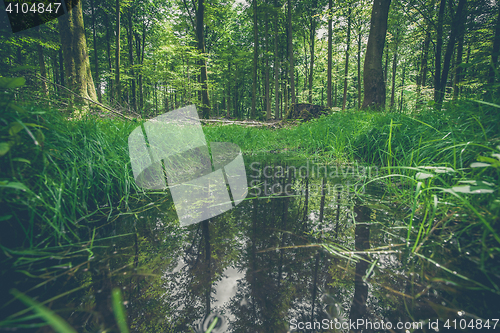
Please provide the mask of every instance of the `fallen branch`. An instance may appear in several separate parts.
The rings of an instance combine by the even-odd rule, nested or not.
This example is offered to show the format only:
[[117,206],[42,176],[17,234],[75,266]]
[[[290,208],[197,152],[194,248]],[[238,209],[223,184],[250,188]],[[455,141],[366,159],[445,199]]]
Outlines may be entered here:
[[129,117],[100,103],[89,98],[85,97],[82,96],[63,86],[53,82],[36,74],[28,74],[28,76],[32,76],[37,78],[47,83],[49,83],[55,86],[63,89],[76,96],[80,98],[88,101],[99,106],[100,107],[112,113],[122,117],[133,122],[134,118]]

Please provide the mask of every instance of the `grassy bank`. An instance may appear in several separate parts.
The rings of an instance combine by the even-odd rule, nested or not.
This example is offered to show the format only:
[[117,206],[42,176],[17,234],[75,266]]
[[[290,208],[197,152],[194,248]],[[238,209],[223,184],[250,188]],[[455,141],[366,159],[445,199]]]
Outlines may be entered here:
[[[213,125],[203,126],[208,141],[232,142],[239,145],[245,154],[291,152],[305,158],[318,158],[326,162],[347,162],[356,160],[381,167],[394,185],[392,189],[398,201],[411,206],[422,216],[427,232],[436,220],[450,214],[450,209],[467,210],[465,232],[477,233],[474,220],[478,223],[482,240],[498,249],[498,196],[495,190],[498,185],[499,171],[496,153],[500,144],[500,119],[498,107],[474,102],[461,102],[455,105],[448,104],[447,112],[437,112],[430,108],[412,116],[396,113],[379,113],[355,111],[336,113],[302,124],[273,130],[232,125]],[[66,119],[58,112],[27,106],[10,107],[3,120],[2,134],[11,147],[1,158],[2,186],[1,199],[8,209],[3,211],[2,219],[15,233],[15,237],[2,236],[2,246],[43,247],[50,243],[71,242],[79,239],[79,230],[93,214],[110,216],[128,207],[129,199],[142,192],[135,185],[129,162],[127,142],[128,135],[139,123],[115,119],[105,119],[94,116],[70,120]],[[481,167],[469,168],[479,158]],[[472,186],[469,191],[482,194],[470,194],[464,186]]]
[[[239,145],[245,154],[271,154],[291,152],[299,158],[315,159],[327,163],[349,163],[354,161],[379,166],[383,171],[375,181],[383,182],[394,203],[411,208],[406,218],[408,226],[408,239],[415,252],[430,238],[440,241],[457,240],[458,250],[470,252],[484,271],[498,273],[498,257],[500,250],[499,226],[500,204],[498,193],[500,162],[500,112],[497,106],[473,102],[447,104],[448,112],[437,112],[429,108],[412,115],[353,111],[332,114],[309,122],[277,129],[255,128],[232,125],[208,125],[203,128],[208,141],[232,142]],[[94,239],[100,238],[100,232],[115,215],[129,211],[145,194],[135,185],[128,154],[128,135],[141,123],[93,116],[70,120],[57,110],[25,104],[3,104],[4,112],[1,118],[0,197],[2,209],[0,216],[5,231],[0,236],[3,258],[13,265],[10,269],[24,268],[38,260],[42,261],[56,253],[62,253],[66,244],[87,243],[90,259]],[[57,273],[58,263],[52,266]]]

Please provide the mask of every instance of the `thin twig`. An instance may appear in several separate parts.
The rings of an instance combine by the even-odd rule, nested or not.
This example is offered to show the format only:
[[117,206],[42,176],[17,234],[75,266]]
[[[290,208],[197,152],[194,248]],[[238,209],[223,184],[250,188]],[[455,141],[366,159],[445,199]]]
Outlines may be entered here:
[[28,74],[28,76],[33,76],[47,83],[53,84],[55,86],[63,89],[78,97],[88,101],[97,105],[109,111],[114,114],[118,115],[128,120],[134,121],[134,118],[129,117],[98,102],[86,97],[82,96],[63,86],[53,82],[36,74]]

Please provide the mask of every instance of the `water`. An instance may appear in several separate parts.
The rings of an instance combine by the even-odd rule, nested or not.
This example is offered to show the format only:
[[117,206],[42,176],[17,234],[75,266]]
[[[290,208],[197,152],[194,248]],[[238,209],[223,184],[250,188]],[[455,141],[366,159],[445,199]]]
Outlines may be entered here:
[[406,239],[408,209],[397,207],[379,182],[362,185],[376,176],[377,169],[370,170],[356,165],[332,166],[322,173],[312,161],[299,161],[280,156],[266,161],[261,157],[246,157],[247,178],[251,187],[247,199],[234,208],[212,219],[184,228],[175,225],[176,214],[170,196],[152,194],[147,200],[154,203],[144,208],[144,200],[128,213],[111,220],[107,226],[99,230],[98,236],[129,235],[96,242],[92,250],[94,259],[81,259],[82,265],[63,289],[52,286],[51,293],[61,293],[71,287],[84,286],[63,304],[73,309],[61,315],[80,331],[114,325],[109,292],[117,286],[122,292],[132,332],[205,332],[213,321],[218,320],[211,332],[310,332],[361,331],[432,332],[464,328],[473,331],[486,325],[493,329],[500,314],[499,305],[498,277],[478,270],[478,258],[473,258],[466,249],[458,249],[460,238],[453,238],[444,244],[432,236],[413,255]]

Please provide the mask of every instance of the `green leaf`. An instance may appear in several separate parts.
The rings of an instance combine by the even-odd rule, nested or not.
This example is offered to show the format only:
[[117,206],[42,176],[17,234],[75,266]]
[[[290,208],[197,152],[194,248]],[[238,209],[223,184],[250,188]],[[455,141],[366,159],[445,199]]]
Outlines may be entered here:
[[497,167],[499,167],[500,165],[500,161],[493,158],[488,157],[484,156],[478,156],[477,160],[481,162],[487,162],[492,164],[492,166]]
[[121,333],[129,333],[129,332],[126,321],[125,310],[123,304],[121,293],[120,289],[116,288],[112,290],[112,305],[114,314],[119,327]]
[[10,136],[13,136],[19,132],[23,129],[23,125],[18,122],[14,122],[10,124],[9,133]]
[[13,158],[12,161],[21,162],[30,164],[32,163],[28,160],[23,158]]
[[20,87],[24,85],[26,81],[23,77],[13,78],[0,77],[0,88],[12,89]]
[[475,162],[471,164],[471,168],[487,167],[492,165],[488,163],[477,162]]
[[425,179],[434,177],[434,175],[429,173],[418,172],[415,177],[416,177],[417,180],[423,180]]
[[461,186],[456,186],[452,187],[452,191],[460,193],[475,194],[493,193],[495,189],[491,189],[489,186],[483,185],[472,186],[468,185],[459,185]]
[[18,182],[0,181],[0,187],[3,187],[17,189],[22,190],[24,191],[29,189],[23,184],[19,182]]
[[16,290],[11,291],[11,293],[24,303],[34,310],[34,312],[39,314],[56,332],[63,333],[76,333],[76,331],[65,321],[59,316],[53,312],[53,311],[20,292]]
[[0,156],[2,156],[6,154],[10,149],[11,145],[9,142],[1,142],[0,145]]

